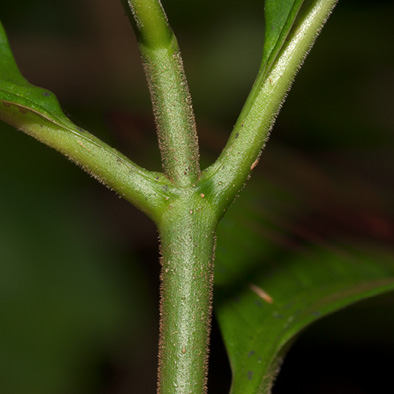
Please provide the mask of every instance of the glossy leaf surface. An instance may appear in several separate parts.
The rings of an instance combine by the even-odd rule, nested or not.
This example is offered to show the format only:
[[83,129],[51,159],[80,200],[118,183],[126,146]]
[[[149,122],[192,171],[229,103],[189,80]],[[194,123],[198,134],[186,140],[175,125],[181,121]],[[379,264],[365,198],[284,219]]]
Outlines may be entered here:
[[294,22],[300,8],[304,0],[265,0],[265,34],[263,54],[262,64],[261,68],[266,72],[275,60],[276,56],[285,42],[287,36]]
[[[375,239],[369,234],[354,233],[350,235],[340,235],[351,217],[357,217],[355,228],[363,229],[363,221],[372,217],[371,211],[357,212],[351,204],[331,200],[331,194],[336,186],[325,180],[324,175],[306,168],[280,154],[277,162],[265,162],[270,170],[280,167],[280,158],[287,168],[297,169],[299,180],[308,179],[309,185],[292,186],[289,173],[287,184],[282,185],[276,181],[265,181],[262,190],[248,187],[223,220],[219,228],[215,280],[217,287],[215,295],[215,306],[233,372],[232,393],[268,393],[284,355],[298,334],[306,327],[318,319],[363,299],[394,290],[394,251],[390,243]],[[328,218],[338,216],[337,233],[330,233]],[[354,190],[359,196],[363,192]]]
[[[6,118],[11,115],[11,106],[16,106],[22,114],[26,114],[29,110],[38,114],[46,120],[63,127],[75,127],[67,118],[63,113],[55,96],[47,90],[32,85],[21,75],[9,46],[2,24],[0,22],[0,98],[2,106],[0,113],[0,118]],[[9,112],[6,108],[10,108]]]

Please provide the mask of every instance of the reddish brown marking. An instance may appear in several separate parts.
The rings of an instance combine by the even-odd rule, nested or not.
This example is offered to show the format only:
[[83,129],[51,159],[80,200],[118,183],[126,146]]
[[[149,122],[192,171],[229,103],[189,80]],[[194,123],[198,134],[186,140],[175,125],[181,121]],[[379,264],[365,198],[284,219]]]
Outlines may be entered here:
[[249,287],[254,293],[268,303],[271,304],[273,303],[273,299],[269,294],[259,287],[253,284],[250,284]]
[[250,168],[250,170],[253,170],[257,165],[259,161],[259,159],[256,159],[253,163]]

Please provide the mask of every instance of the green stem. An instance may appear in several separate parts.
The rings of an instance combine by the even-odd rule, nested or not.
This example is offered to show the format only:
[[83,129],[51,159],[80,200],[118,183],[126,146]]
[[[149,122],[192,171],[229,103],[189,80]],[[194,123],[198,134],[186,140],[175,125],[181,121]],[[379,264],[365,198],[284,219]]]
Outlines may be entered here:
[[41,114],[34,111],[30,108],[0,99],[0,119],[62,153],[99,181],[104,184],[147,214],[150,218],[157,222],[161,215],[165,202],[172,194],[173,187],[163,174],[149,171],[140,167],[119,152],[88,132],[74,125],[66,119],[55,123],[53,119],[48,120]]
[[138,40],[153,105],[164,173],[177,185],[184,186],[194,184],[200,176],[198,144],[195,120],[189,91],[183,68],[182,60],[176,38],[168,24],[166,16],[160,2],[156,0],[123,0],[130,8],[133,16],[132,20]]
[[154,109],[164,172],[177,188],[179,194],[167,200],[167,207],[163,212],[158,224],[161,241],[162,260],[161,287],[158,393],[200,394],[206,392],[208,361],[208,346],[211,318],[211,303],[213,287],[214,234],[218,218],[204,193],[197,191],[196,185],[200,175],[198,146],[195,122],[189,93],[177,42],[168,22],[159,0],[124,0],[131,11],[132,18],[144,64]]
[[312,46],[327,18],[338,0],[320,0],[312,3],[309,9],[302,13],[302,18],[296,21],[286,43],[279,53],[277,59],[269,70],[261,69],[229,139],[220,156],[213,165],[204,171],[201,181],[211,184],[210,188],[216,190],[214,198],[216,204],[224,209],[233,199],[236,193],[240,190],[258,161],[261,151],[267,140],[281,106],[299,68]]
[[162,266],[161,306],[160,311],[161,318],[160,331],[159,356],[158,393],[163,394],[175,393],[184,394],[188,393],[199,394],[206,392],[206,388],[208,364],[208,345],[210,328],[212,304],[214,247],[217,216],[204,195],[190,189],[170,203],[164,214],[159,228],[161,240]]
[[119,152],[85,130],[75,125],[66,117],[53,93],[30,84],[21,74],[13,56],[3,27],[0,21],[0,119],[62,153],[81,167],[94,177],[139,208],[155,221],[159,218],[163,206],[171,194],[172,184],[163,174],[148,171],[140,167]]

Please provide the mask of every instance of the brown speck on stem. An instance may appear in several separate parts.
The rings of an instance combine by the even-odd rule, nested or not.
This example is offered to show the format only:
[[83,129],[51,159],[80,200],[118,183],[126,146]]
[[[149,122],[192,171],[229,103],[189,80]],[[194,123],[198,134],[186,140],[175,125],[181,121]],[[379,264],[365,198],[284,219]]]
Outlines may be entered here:
[[253,163],[250,168],[250,170],[253,170],[257,165],[259,161],[259,159],[256,159]]
[[83,148],[88,150],[85,145],[84,145],[82,141],[78,140],[77,139],[77,143]]

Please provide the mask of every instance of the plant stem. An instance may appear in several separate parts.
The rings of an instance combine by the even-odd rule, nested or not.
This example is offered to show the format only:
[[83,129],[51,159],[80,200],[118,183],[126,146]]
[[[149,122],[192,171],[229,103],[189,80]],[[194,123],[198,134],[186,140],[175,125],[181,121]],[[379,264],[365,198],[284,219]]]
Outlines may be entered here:
[[174,201],[170,203],[159,226],[162,258],[160,324],[158,393],[163,394],[175,393],[184,394],[188,393],[199,394],[206,392],[206,387],[208,364],[208,347],[210,328],[212,304],[214,247],[217,216],[209,203],[203,195],[189,189]]
[[165,205],[166,198],[172,194],[173,187],[169,180],[161,173],[152,172],[140,167],[119,152],[88,132],[74,125],[65,117],[55,123],[55,119],[48,119],[43,115],[27,107],[0,99],[0,118],[13,126],[63,154],[78,165],[95,178],[143,211],[154,221],[158,220]]
[[200,394],[206,392],[208,361],[208,345],[211,320],[215,231],[217,223],[217,216],[208,199],[196,186],[200,175],[198,146],[195,122],[191,102],[178,45],[159,0],[123,0],[131,10],[132,18],[144,64],[152,100],[164,172],[173,183],[179,194],[167,199],[168,205],[157,222],[161,240],[161,251],[162,255],[159,356],[158,393]]
[[204,171],[201,182],[211,182],[213,188],[220,184],[222,188],[217,188],[216,200],[224,209],[236,194],[240,190],[258,161],[260,153],[268,138],[278,113],[296,74],[336,3],[338,0],[318,0],[305,4],[306,9],[295,23],[287,39],[286,43],[279,53],[274,63],[268,71],[261,69],[229,139],[220,156],[213,165]]
[[166,16],[160,2],[156,0],[123,0],[130,7],[133,18],[131,18],[136,32],[143,61],[152,101],[157,128],[163,168],[166,175],[177,185],[186,186],[195,183],[200,174],[198,145],[195,120],[189,91],[183,68],[182,60],[176,38],[168,24]]

